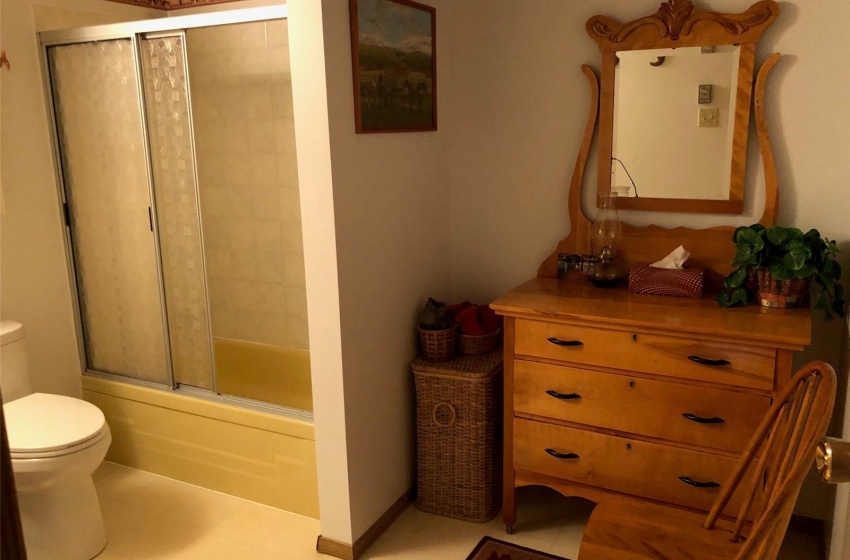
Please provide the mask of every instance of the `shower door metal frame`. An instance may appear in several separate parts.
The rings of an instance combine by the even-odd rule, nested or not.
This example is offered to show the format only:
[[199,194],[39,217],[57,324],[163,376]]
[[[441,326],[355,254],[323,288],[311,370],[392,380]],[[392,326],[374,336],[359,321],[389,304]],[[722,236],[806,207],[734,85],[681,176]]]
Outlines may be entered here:
[[141,60],[140,39],[170,36],[183,36],[183,42],[190,135],[195,170],[194,177],[197,200],[203,271],[210,341],[213,337],[203,238],[203,223],[200,210],[200,197],[191,103],[185,31],[194,28],[284,19],[288,16],[287,5],[244,9],[204,14],[182,16],[39,33],[43,83],[45,92],[60,210],[64,215],[68,200],[62,165],[53,88],[50,72],[48,51],[50,47],[123,39],[131,39],[142,122],[142,131],[151,211],[153,215],[154,239],[169,379],[168,385],[122,375],[89,369],[82,320],[82,311],[73,252],[73,241],[68,223],[63,216],[66,259],[73,302],[79,355],[85,374],[102,378],[161,390],[165,388],[199,398],[311,422],[313,418],[312,412],[231,395],[217,394],[216,387],[214,349],[211,344],[213,390],[177,384],[173,372],[163,278],[151,155]]
[[[201,268],[204,284],[204,302],[206,307],[207,327],[207,332],[210,348],[211,391],[218,396],[215,366],[214,340],[212,325],[211,302],[207,272],[201,199],[197,163],[197,159],[191,98],[191,88],[189,75],[186,33],[185,29],[141,33],[136,35],[137,39],[152,40],[157,38],[180,37],[183,53],[183,69],[185,80],[187,114],[191,155],[193,163],[193,184],[195,195],[198,218],[199,247],[201,258]],[[141,40],[138,40],[138,48],[135,53],[139,72],[139,87],[141,98],[141,103],[147,112],[147,98],[144,92],[144,68],[142,63]],[[150,141],[149,121],[145,118],[143,123],[148,149]],[[171,388],[175,390],[181,386],[175,379],[172,364],[171,369]],[[167,313],[165,306],[166,297],[163,272],[161,279],[162,296],[165,313]],[[152,157],[149,152],[149,158],[151,185],[155,187],[155,181],[153,176]],[[154,209],[155,228],[158,232],[158,215]],[[152,188],[151,193],[151,200],[155,199],[155,194]],[[161,262],[162,255],[161,250],[158,254]],[[189,386],[199,390],[207,389]]]

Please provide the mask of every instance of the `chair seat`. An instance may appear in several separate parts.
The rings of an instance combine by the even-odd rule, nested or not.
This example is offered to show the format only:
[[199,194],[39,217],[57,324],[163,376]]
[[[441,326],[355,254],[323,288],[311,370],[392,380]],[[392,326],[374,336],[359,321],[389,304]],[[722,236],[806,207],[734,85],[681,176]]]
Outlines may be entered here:
[[613,499],[599,504],[592,513],[583,535],[578,560],[727,560],[735,558],[742,544],[731,542],[732,524],[720,519],[715,529],[709,530],[702,528],[706,518],[705,513],[697,513],[682,509],[625,499]]

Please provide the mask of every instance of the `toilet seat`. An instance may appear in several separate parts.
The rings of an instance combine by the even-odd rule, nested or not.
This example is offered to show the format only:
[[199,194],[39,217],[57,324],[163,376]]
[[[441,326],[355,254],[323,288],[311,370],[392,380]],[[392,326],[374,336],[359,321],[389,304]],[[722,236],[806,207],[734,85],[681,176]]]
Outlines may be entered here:
[[102,412],[95,406],[82,400],[64,396],[44,393],[34,393],[3,405],[12,459],[39,459],[69,455],[90,447],[109,435],[109,430]]

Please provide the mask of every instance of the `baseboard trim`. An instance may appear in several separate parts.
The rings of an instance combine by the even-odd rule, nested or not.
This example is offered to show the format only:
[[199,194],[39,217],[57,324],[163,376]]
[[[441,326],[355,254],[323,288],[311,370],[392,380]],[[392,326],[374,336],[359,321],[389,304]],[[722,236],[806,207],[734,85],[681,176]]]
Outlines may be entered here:
[[353,546],[342,542],[327,538],[321,535],[318,536],[316,548],[317,552],[345,560],[354,560]]
[[318,537],[316,550],[320,553],[336,557],[345,560],[358,560],[398,518],[415,500],[415,488],[411,487],[394,503],[351,545],[322,536]]

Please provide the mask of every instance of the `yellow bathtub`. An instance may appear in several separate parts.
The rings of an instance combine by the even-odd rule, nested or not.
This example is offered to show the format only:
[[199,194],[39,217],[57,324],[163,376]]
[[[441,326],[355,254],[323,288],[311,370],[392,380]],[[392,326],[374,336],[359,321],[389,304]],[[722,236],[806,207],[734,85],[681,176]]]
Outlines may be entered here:
[[[98,377],[82,376],[84,398],[104,411],[113,439],[107,460],[318,519],[318,496],[313,422],[183,395],[179,392],[154,389]],[[312,410],[309,370],[309,354],[305,351],[223,339],[215,339],[218,391],[305,410]]]
[[252,342],[215,337],[214,342],[217,391],[222,394],[238,396],[312,412],[312,395],[309,351]]

